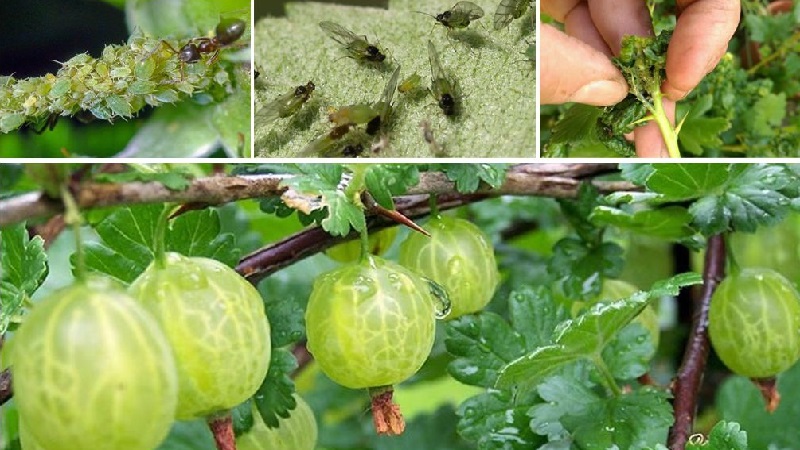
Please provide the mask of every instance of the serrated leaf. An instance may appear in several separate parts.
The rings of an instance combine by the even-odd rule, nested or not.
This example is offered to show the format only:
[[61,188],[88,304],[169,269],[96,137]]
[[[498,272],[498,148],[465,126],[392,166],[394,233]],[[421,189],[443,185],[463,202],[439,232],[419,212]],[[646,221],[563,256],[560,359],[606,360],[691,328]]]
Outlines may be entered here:
[[649,177],[653,172],[655,168],[652,164],[634,163],[624,163],[619,165],[620,173],[623,179],[627,180],[637,185],[643,186]]
[[738,423],[732,422],[720,421],[714,426],[709,434],[708,439],[701,442],[694,442],[691,438],[686,447],[687,450],[748,450],[747,441],[747,433],[743,431]]
[[582,141],[587,139],[591,139],[595,136],[598,120],[603,113],[603,108],[593,106],[584,104],[576,103],[571,106],[564,114],[563,118],[555,124],[551,138],[552,144]]
[[447,323],[445,344],[449,353],[457,357],[449,364],[448,371],[452,376],[463,383],[478,386],[490,387],[494,385],[498,373],[507,363],[516,359],[525,352],[523,337],[516,333],[503,318],[496,314],[489,312],[484,312],[480,314],[463,316]]
[[493,188],[497,188],[501,186],[505,180],[507,164],[490,164],[486,163],[472,164],[461,164],[442,164],[441,169],[451,181],[455,183],[457,191],[463,193],[473,193],[480,187],[480,183],[484,182]]
[[[164,205],[143,205],[132,207],[120,208],[100,222],[95,229],[101,240],[100,242],[89,242],[85,244],[85,260],[87,268],[111,276],[126,284],[130,283],[147,268],[154,257],[154,232]],[[213,210],[192,211],[177,217],[165,234],[166,250],[178,252],[187,256],[200,256],[216,259],[230,266],[238,263],[239,251],[235,246],[235,238],[230,234],[220,234],[220,226],[218,214],[214,209]],[[75,266],[74,255],[70,259]]]
[[562,289],[566,296],[573,299],[595,296],[600,293],[603,277],[614,278],[620,273],[624,265],[623,255],[624,251],[620,246],[614,243],[607,242],[597,246],[591,245],[577,238],[565,238],[556,243],[553,249],[554,253],[549,264],[549,271],[560,283]]
[[104,173],[95,175],[95,180],[113,183],[126,183],[135,181],[144,182],[157,182],[162,184],[169,189],[175,191],[185,190],[190,184],[190,176],[178,172],[156,173],[132,172],[124,172],[122,173],[108,174]]
[[254,402],[264,421],[271,428],[278,427],[278,417],[288,418],[291,412],[296,406],[296,402],[293,396],[295,389],[291,374],[297,368],[297,361],[290,351],[279,348],[273,348],[268,372],[262,384],[253,397]]
[[49,270],[43,239],[37,235],[31,240],[24,222],[13,226],[0,230],[0,335],[6,331],[10,323],[12,316],[18,314],[23,302],[32,296],[45,280]]
[[680,240],[693,236],[695,232],[690,225],[693,217],[684,207],[676,206],[671,206],[659,209],[649,209],[630,212],[615,208],[604,206],[597,206],[590,216],[590,220],[598,226],[613,226],[649,236],[672,240]]
[[234,428],[234,432],[237,437],[246,433],[253,427],[254,423],[252,404],[252,397],[231,410],[231,414]]
[[679,105],[678,117],[685,117],[682,123],[678,137],[681,147],[686,151],[699,156],[703,154],[704,149],[717,150],[723,145],[720,135],[725,131],[730,128],[731,123],[724,118],[718,117],[712,118],[703,116],[712,108],[713,97],[709,94],[699,97],[690,103],[689,111],[682,111]]
[[518,399],[515,403],[514,395],[507,391],[489,391],[471,398],[462,403],[457,412],[461,419],[458,425],[458,433],[465,438],[478,443],[478,450],[529,450],[546,443],[545,439],[534,434],[529,425],[529,420],[527,416],[528,405],[536,400],[535,398]]
[[798,180],[782,165],[745,165],[729,181],[723,190],[714,193],[697,201],[689,208],[689,212],[695,216],[695,224],[704,234],[709,235],[729,230],[752,232],[760,225],[770,225],[778,222],[789,212],[791,201],[781,190],[797,186]]
[[344,167],[337,164],[304,164],[295,166],[297,170],[298,174],[283,181],[282,185],[290,187],[301,193],[311,193],[315,194],[319,191],[330,190],[336,190],[340,183],[344,172]]
[[416,185],[419,181],[419,170],[417,165],[409,164],[381,164],[379,165],[372,165],[366,170],[365,181],[367,190],[380,205],[388,209],[394,209],[394,203],[392,197],[404,194],[410,186]]
[[363,232],[366,228],[366,220],[364,212],[359,206],[354,204],[343,191],[338,190],[336,191],[325,191],[321,192],[323,199],[328,211],[328,216],[321,221],[321,225],[325,231],[335,236],[346,236],[350,231],[351,227],[358,232]]
[[753,106],[751,120],[746,122],[748,131],[754,135],[759,136],[771,136],[777,132],[786,116],[787,103],[786,92],[779,93],[767,93],[757,100]]
[[566,310],[554,301],[549,291],[543,287],[525,287],[511,293],[508,299],[510,320],[515,330],[524,339],[525,349],[531,349],[551,343],[554,330],[558,324],[568,317]]
[[305,330],[304,323],[304,309],[297,299],[271,295],[267,292],[262,291],[266,312],[271,328],[271,343],[274,348],[280,348],[295,342],[301,339]]
[[564,415],[578,416],[585,415],[591,406],[601,400],[598,394],[593,390],[593,386],[584,382],[571,374],[566,373],[562,376],[555,376],[548,378],[538,385],[536,390],[543,401],[531,407],[527,413],[531,420],[530,427],[536,433],[546,437],[550,440],[567,439],[569,434],[560,421]]
[[565,364],[582,359],[589,359],[600,356],[606,345],[646,307],[650,298],[663,296],[684,286],[698,284],[702,280],[695,274],[683,274],[656,284],[650,291],[640,291],[627,298],[612,302],[601,302],[594,305],[582,315],[561,323],[556,330],[553,344],[538,348],[510,363],[501,370],[497,379],[496,386],[500,388],[508,388],[515,385],[525,388],[531,388]]

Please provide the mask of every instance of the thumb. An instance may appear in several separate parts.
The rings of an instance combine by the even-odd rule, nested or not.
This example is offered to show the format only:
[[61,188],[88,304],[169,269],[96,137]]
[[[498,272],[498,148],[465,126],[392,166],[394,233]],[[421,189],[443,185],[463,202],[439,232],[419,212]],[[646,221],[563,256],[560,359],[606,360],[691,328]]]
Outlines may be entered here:
[[543,24],[540,33],[541,56],[540,93],[541,104],[556,104],[568,102],[576,102],[599,106],[612,105],[622,100],[628,94],[628,86],[619,70],[612,64],[609,58],[578,39],[569,36],[550,25]]

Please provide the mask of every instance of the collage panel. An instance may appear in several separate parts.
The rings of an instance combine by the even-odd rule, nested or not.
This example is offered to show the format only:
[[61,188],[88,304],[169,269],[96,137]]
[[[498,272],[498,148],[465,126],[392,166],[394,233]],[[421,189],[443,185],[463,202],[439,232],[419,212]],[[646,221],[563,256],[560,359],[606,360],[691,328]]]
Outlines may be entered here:
[[796,449],[800,377],[800,210],[800,174],[795,166],[777,163],[745,164],[481,163],[265,164],[228,162],[213,164],[0,164],[0,450],[376,450],[399,449],[453,450],[606,449]]
[[254,35],[255,93],[254,141],[256,157],[274,158],[317,157],[447,158],[534,158],[536,154],[535,47],[535,8],[529,0],[377,0],[356,2],[256,2]]
[[203,1],[195,0],[162,1],[3,0],[0,4],[0,30],[5,37],[0,48],[0,158],[123,157],[127,158],[246,157],[251,156],[251,6],[249,0]]
[[800,154],[800,116],[798,112],[800,61],[797,37],[800,24],[797,1],[621,1],[614,9],[599,1],[542,0],[540,45],[541,95],[540,147],[543,158],[610,158],[633,157],[660,158],[797,158]]

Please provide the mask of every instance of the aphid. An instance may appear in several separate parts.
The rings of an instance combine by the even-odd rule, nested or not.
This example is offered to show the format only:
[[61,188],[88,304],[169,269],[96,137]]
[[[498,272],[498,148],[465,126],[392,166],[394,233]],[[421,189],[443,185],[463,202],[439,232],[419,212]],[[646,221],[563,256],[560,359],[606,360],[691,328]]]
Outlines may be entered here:
[[370,135],[375,135],[379,131],[385,127],[389,120],[392,110],[392,99],[397,86],[397,84],[400,72],[400,66],[398,66],[393,73],[386,85],[381,99],[373,105],[373,109],[379,114],[368,122],[365,132]]
[[382,63],[385,59],[385,55],[381,48],[368,42],[366,36],[359,36],[350,31],[338,24],[328,21],[324,21],[319,23],[320,28],[324,31],[334,40],[343,46],[348,56],[359,62]]
[[438,105],[445,115],[452,116],[456,114],[457,106],[455,83],[449,79],[446,73],[443,69],[439,60],[437,51],[431,41],[428,41],[428,49],[432,74],[431,93],[436,100]]
[[335,127],[328,133],[316,139],[310,143],[302,150],[298,156],[312,156],[316,155],[323,156],[329,155],[339,143],[339,140],[344,136],[349,133],[352,126],[351,124],[346,124]]
[[358,125],[367,124],[376,117],[380,115],[379,111],[375,109],[373,105],[369,104],[361,103],[338,108],[329,114],[329,121],[338,126],[345,125]]
[[494,16],[494,29],[499,30],[509,25],[511,21],[520,17],[527,11],[530,0],[501,0],[500,4],[499,4]]
[[421,80],[421,76],[416,72],[411,75],[400,82],[397,88],[398,91],[404,94],[408,94],[410,92],[415,90],[419,87]]
[[257,112],[256,117],[261,123],[269,123],[279,118],[289,117],[299,111],[303,104],[308,101],[315,88],[314,82],[310,81],[305,85],[300,85],[264,106]]
[[466,28],[471,22],[484,16],[484,12],[482,8],[474,3],[467,1],[460,1],[448,10],[434,16],[423,12],[417,11],[419,13],[431,16],[438,22],[449,29],[459,29]]

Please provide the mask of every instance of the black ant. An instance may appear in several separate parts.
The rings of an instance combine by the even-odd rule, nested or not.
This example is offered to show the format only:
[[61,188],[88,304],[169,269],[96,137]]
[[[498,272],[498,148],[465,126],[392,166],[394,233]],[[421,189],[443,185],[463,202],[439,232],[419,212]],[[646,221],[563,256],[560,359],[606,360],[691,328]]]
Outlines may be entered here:
[[192,64],[200,61],[203,54],[213,54],[207,61],[207,65],[211,65],[218,58],[219,52],[222,48],[230,47],[236,41],[241,38],[244,33],[246,26],[245,21],[238,19],[223,19],[216,27],[214,36],[193,38],[178,50],[174,48],[167,42],[162,39],[161,44],[167,46],[173,53],[177,54],[180,62],[181,80],[184,80],[184,64]]

